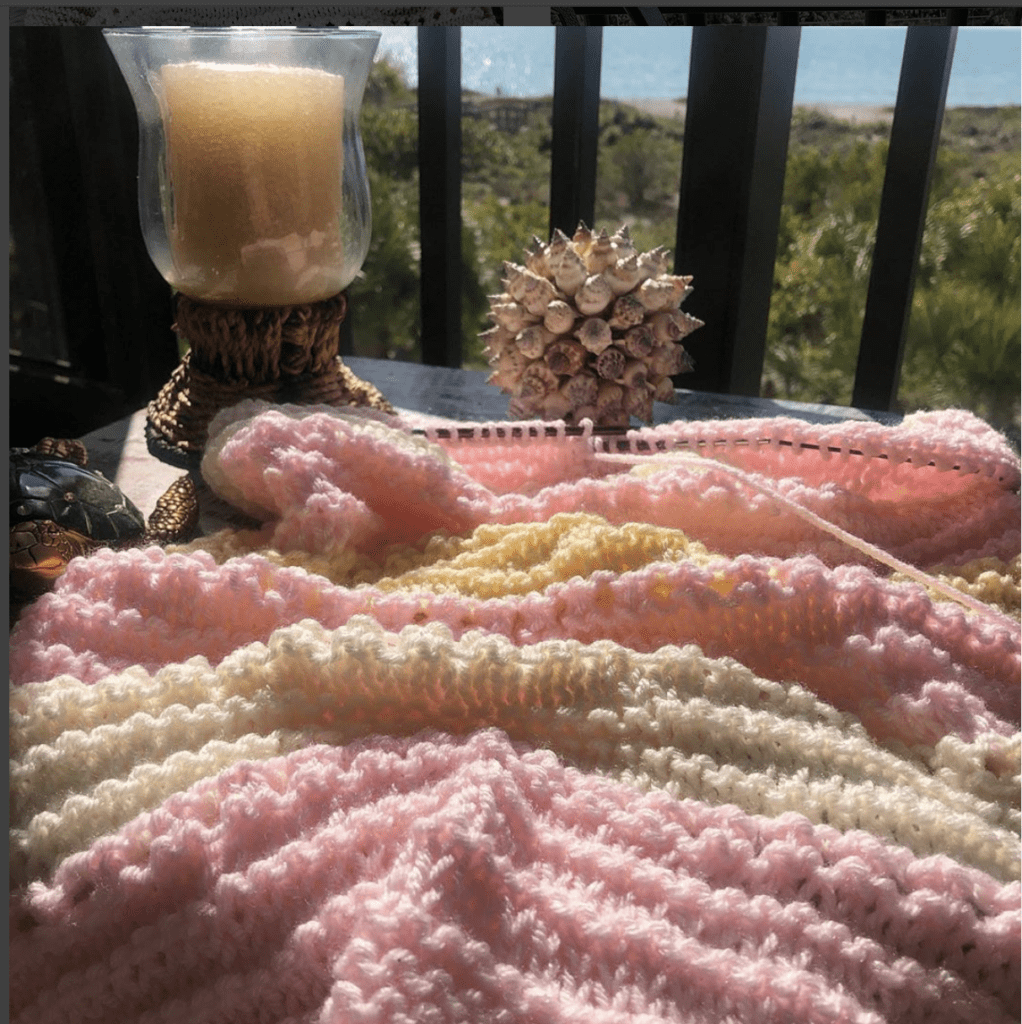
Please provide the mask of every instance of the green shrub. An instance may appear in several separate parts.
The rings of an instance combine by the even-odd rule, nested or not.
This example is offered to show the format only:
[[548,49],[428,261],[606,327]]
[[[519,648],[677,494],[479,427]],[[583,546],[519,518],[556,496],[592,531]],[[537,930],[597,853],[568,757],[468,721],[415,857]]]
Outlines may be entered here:
[[[904,410],[958,405],[973,409],[1002,429],[1018,431],[1020,380],[1020,181],[1018,108],[947,112],[935,168],[897,401]],[[889,125],[850,125],[813,112],[796,111],[793,121],[780,222],[763,379],[764,391],[795,400],[847,404],[851,399],[888,148]],[[371,73],[361,118],[373,198],[373,238],[361,277],[352,287],[355,347],[358,354],[419,359],[418,129],[414,95],[397,70],[381,60]],[[522,250],[533,235],[548,238],[551,128],[549,100],[534,105],[514,135],[499,130],[483,104],[462,122],[463,365],[484,366],[478,333],[488,327],[486,295],[499,292],[503,261],[523,261]],[[627,221],[638,248],[674,247],[683,135],[679,121],[647,117],[625,103],[601,102],[595,225],[613,230]]]
[[[971,408],[1001,429],[1018,431],[1020,379],[1020,244],[1019,153],[990,153],[981,161],[972,161],[976,174],[962,174],[967,161],[953,139],[946,137],[937,159],[906,342],[897,404],[906,411],[953,406]],[[828,151],[797,145],[789,155],[763,376],[765,390],[789,399],[842,404],[850,402],[868,286],[887,151],[886,141],[855,141]]]

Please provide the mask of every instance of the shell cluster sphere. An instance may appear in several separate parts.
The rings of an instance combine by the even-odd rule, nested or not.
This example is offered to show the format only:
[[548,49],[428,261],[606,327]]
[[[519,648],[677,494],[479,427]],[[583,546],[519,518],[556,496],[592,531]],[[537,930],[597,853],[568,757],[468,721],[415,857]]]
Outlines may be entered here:
[[692,277],[668,274],[668,251],[661,247],[639,254],[625,225],[610,236],[605,229],[597,233],[581,223],[571,239],[557,228],[548,244],[535,237],[525,253],[525,265],[504,262],[503,293],[489,297],[494,326],[480,335],[486,342],[486,354],[494,371],[488,381],[511,395],[508,412],[511,418],[561,420],[574,424],[588,417],[596,426],[627,426],[632,416],[645,423],[652,422],[653,400],[674,402],[673,375],[692,370],[693,362],[680,342],[703,323],[678,308],[691,291]]

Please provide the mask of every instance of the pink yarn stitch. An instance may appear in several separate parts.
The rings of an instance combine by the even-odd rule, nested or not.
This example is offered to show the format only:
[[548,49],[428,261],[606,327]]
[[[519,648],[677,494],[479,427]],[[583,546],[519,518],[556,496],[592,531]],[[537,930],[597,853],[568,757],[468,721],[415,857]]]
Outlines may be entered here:
[[[35,751],[38,840],[54,807],[67,833],[51,854],[52,880],[11,895],[11,1011],[17,1021],[414,1021],[477,1020],[773,1022],[1001,1022],[1019,1019],[1022,889],[942,856],[920,857],[861,831],[842,832],[791,813],[759,818],[721,801],[709,805],[578,772],[491,729],[458,740],[436,733],[267,755],[312,741],[298,723],[232,755],[268,758],[195,772],[164,774],[157,794],[102,817],[139,753],[153,754],[147,732],[112,746],[107,712],[95,717],[81,758]],[[366,553],[440,529],[465,534],[483,523],[544,521],[561,509],[680,527],[720,556],[650,563],[632,572],[597,571],[518,596],[479,599],[425,590],[343,586],[255,554],[227,560],[146,549],[76,559],[54,590],[29,609],[11,635],[10,666],[14,685],[69,673],[88,683],[135,665],[152,672],[197,656],[228,668],[251,642],[295,643],[279,627],[312,619],[330,629],[367,614],[384,630],[438,620],[457,638],[472,630],[504,635],[517,645],[553,638],[610,639],[644,652],[693,641],[711,656],[734,656],[764,680],[795,680],[861,721],[882,743],[944,745],[936,765],[953,763],[955,744],[976,742],[959,767],[999,772],[993,796],[1004,820],[1018,822],[1005,794],[1017,761],[1021,627],[1001,614],[933,602],[917,584],[893,583],[862,564],[862,554],[794,516],[777,494],[916,565],[1018,555],[1018,461],[992,430],[967,413],[918,414],[894,429],[868,424],[810,425],[785,419],[674,425],[631,435],[632,449],[664,443],[719,460],[642,466],[637,472],[600,459],[586,440],[430,442],[409,435],[422,418],[245,403],[217,417],[205,469],[227,499],[268,521],[257,543],[317,555],[338,545]],[[204,736],[217,733],[206,693],[185,706],[166,697],[168,729],[203,714]],[[347,644],[345,670],[334,657],[315,664],[325,681],[374,672]],[[297,662],[273,682],[285,724]],[[17,694],[49,730],[47,697],[31,688]],[[423,649],[414,664],[442,687],[444,675]],[[649,695],[642,713],[658,714],[654,682],[628,674]],[[129,709],[137,675],[110,681]],[[80,793],[94,816],[73,842]],[[593,708],[596,744],[614,728]],[[827,763],[855,766],[836,748]],[[252,727],[235,707],[236,732]],[[156,759],[145,778],[171,766]]]
[[618,575],[606,571],[552,585],[542,592],[487,600],[425,591],[384,592],[373,587],[345,588],[296,568],[279,568],[257,554],[236,558],[218,567],[208,553],[171,554],[152,548],[122,552],[105,551],[72,563],[57,587],[27,610],[11,635],[10,667],[13,684],[45,680],[66,672],[86,682],[137,663],[152,671],[199,654],[216,663],[244,643],[266,639],[277,627],[311,617],[332,629],[358,614],[370,614],[388,630],[426,621],[446,622],[456,637],[471,629],[485,629],[520,643],[563,637],[588,641],[605,638],[645,652],[668,643],[696,642],[709,656],[732,656],[765,678],[796,680],[839,708],[855,713],[875,737],[930,743],[948,733],[970,740],[985,730],[1008,734],[1020,720],[1020,650],[1018,624],[1003,617],[982,619],[955,606],[934,604],[918,586],[883,581],[861,566],[828,568],[814,558],[780,560],[745,556],[703,564],[664,562]]
[[862,832],[840,833],[790,813],[771,819],[649,792],[565,768],[548,752],[526,752],[492,729],[459,741],[435,733],[408,740],[378,738],[342,748],[311,747],[265,762],[240,764],[171,798],[62,864],[50,886],[36,884],[10,904],[11,1012],[18,1024],[52,1021],[215,1020],[429,1021],[500,1020],[617,1021],[623,1019],[877,1024],[1007,1022],[1018,1018],[1021,889],[939,856],[920,858]]
[[[918,468],[932,462],[939,472],[953,471],[993,478],[1009,490],[1019,486],[1019,462],[1003,438],[977,417],[961,409],[911,414],[896,427],[854,420],[828,424],[812,424],[786,417],[724,421],[679,421],[627,432],[628,450],[671,445],[711,454],[726,453],[728,460],[748,466],[798,464],[798,475],[816,482],[862,478],[876,488],[906,461]],[[421,423],[430,437],[453,454],[461,466],[471,467],[470,475],[495,491],[520,490],[522,476],[533,472],[530,453],[537,449],[536,441],[477,436],[470,442],[443,436],[438,430],[450,431],[450,421]],[[569,452],[553,482],[575,477],[592,469],[570,437],[539,445],[541,458],[556,458],[547,452]],[[511,426],[506,423],[458,424],[476,429],[476,434]],[[420,425],[414,414],[402,413],[393,426]],[[524,430],[550,428],[549,423],[530,421],[515,425]],[[248,416],[258,413],[261,406],[253,405],[242,413]],[[948,482],[932,475],[930,481],[939,481],[936,493]],[[495,459],[495,453],[511,451],[511,458]]]
[[[437,447],[413,442],[405,433],[350,414],[285,407],[269,410],[251,401],[222,414],[213,422],[203,470],[215,489],[250,513],[276,523],[268,541],[283,549],[308,543],[307,517],[315,518],[318,549],[341,543],[369,550],[387,541],[414,541],[433,528],[464,532],[482,523],[543,521],[560,511],[594,511],[614,523],[641,521],[679,529],[724,554],[756,553],[783,556],[811,552],[830,564],[864,560],[855,551],[806,525],[763,494],[714,466],[663,465],[652,477],[640,478],[598,461],[583,439],[442,442],[453,463]],[[760,475],[785,496],[906,561],[922,565],[992,556],[1010,558],[1019,548],[1018,463],[1002,439],[967,413],[953,412],[906,420],[907,426],[888,428],[873,424],[845,424],[825,429],[786,419],[667,425],[634,437],[695,446],[699,439],[725,437],[727,444],[708,448],[715,458]],[[761,437],[792,441],[796,446],[743,444]],[[819,452],[798,448],[798,444],[817,444]]]

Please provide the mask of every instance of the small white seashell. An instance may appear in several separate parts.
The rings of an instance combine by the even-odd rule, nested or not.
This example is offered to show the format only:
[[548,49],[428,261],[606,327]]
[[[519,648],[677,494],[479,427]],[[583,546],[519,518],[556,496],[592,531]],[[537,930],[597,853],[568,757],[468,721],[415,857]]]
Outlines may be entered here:
[[495,325],[477,336],[484,341],[484,351],[492,360],[514,343],[515,336],[505,328],[499,325]]
[[646,279],[635,292],[638,298],[648,311],[654,312],[671,306],[675,295],[675,287],[671,282],[661,277]]
[[546,252],[546,243],[533,234],[530,246],[524,251],[525,267],[535,273],[546,275],[548,271]]
[[643,322],[626,331],[623,338],[617,343],[631,358],[645,359],[654,348],[656,344],[654,335],[650,327]]
[[673,308],[660,311],[653,315],[650,321],[650,326],[657,341],[661,345],[680,340],[698,328],[704,325],[703,322],[685,312]]
[[634,296],[629,294],[624,294],[615,299],[611,311],[611,315],[608,322],[612,329],[625,330],[641,323],[648,312],[641,302]]
[[521,395],[525,396],[534,395],[545,395],[556,389],[560,385],[557,375],[553,373],[542,359],[537,359],[527,364],[522,372],[519,385]]
[[622,406],[624,398],[624,390],[621,385],[608,380],[600,381],[598,388],[596,404],[598,410],[602,410],[612,406]]
[[552,278],[555,274],[565,254],[569,250],[570,240],[559,228],[554,230],[550,243],[546,247],[545,251],[547,271],[547,275]]
[[540,413],[545,420],[558,420],[563,419],[572,411],[572,406],[569,400],[558,390],[545,395],[540,405]]
[[682,338],[686,337],[705,323],[694,316],[676,309],[673,313],[681,333]]
[[645,361],[637,359],[633,359],[626,362],[618,380],[628,388],[644,388],[647,380],[647,365]]
[[674,404],[678,401],[673,382],[669,376],[652,376],[648,378],[647,383],[652,389],[652,395],[654,400]]
[[648,423],[653,420],[653,393],[646,385],[625,390],[624,409],[628,414],[637,418],[641,421]]
[[682,301],[690,295],[692,291],[691,283],[693,279],[692,276],[664,275],[662,279],[671,284],[673,291],[673,296],[671,305],[675,308],[680,305]]
[[551,237],[551,241],[548,246],[548,252],[563,253],[569,245],[570,240],[566,234],[559,228],[555,228]]
[[527,398],[522,396],[515,396],[509,401],[508,410],[508,417],[514,419],[533,419],[538,417],[540,410],[540,406],[538,402],[531,398]]
[[494,364],[495,371],[504,376],[510,377],[517,381],[529,361],[515,348],[508,348],[499,356]]
[[553,284],[546,278],[526,270],[526,277],[525,288],[521,302],[530,314],[542,318],[551,301],[559,296]]
[[640,267],[646,272],[646,277],[656,277],[668,272],[669,264],[669,251],[662,247],[657,248],[642,254],[638,258]]
[[535,324],[525,328],[516,335],[515,342],[518,349],[527,359],[532,360],[540,358],[547,346],[556,336],[549,331],[541,324]]
[[513,340],[513,335],[497,323],[479,334],[478,337],[483,340],[487,345],[491,343],[501,345],[510,340]]
[[588,253],[593,241],[593,233],[583,221],[580,221],[576,230],[571,240],[573,248],[577,254],[584,258]]
[[531,314],[521,305],[515,302],[505,302],[492,305],[488,315],[499,325],[516,334],[525,327],[538,322],[540,318]]
[[584,321],[576,331],[575,336],[590,353],[598,354],[612,344],[613,340],[611,328],[608,322],[598,317],[590,317]]
[[613,346],[606,349],[596,357],[594,365],[597,373],[602,379],[616,381],[620,379],[625,367],[627,360],[625,353],[619,348]]
[[548,366],[559,375],[573,375],[579,372],[585,364],[588,354],[585,348],[578,341],[567,338],[560,338],[552,341],[547,347],[544,353],[544,358]]
[[676,311],[670,310],[657,311],[651,318],[649,324],[658,345],[664,345],[677,341],[682,337],[680,325],[676,321]]
[[651,375],[662,376],[660,375],[672,376],[692,369],[693,365],[691,358],[683,347],[677,344],[671,344],[654,349],[649,358],[648,363]]
[[521,301],[525,291],[526,280],[527,268],[506,260],[503,264],[503,271],[504,275],[503,282],[508,293],[516,301]]
[[560,390],[570,401],[573,408],[577,408],[584,405],[591,405],[595,403],[598,390],[599,380],[595,374],[587,370],[581,370],[563,383]]
[[618,261],[608,266],[603,272],[615,295],[621,296],[630,291],[639,284],[642,278],[637,256],[633,252],[627,259]]
[[655,258],[659,261],[661,273],[666,273],[670,265],[671,250],[663,246],[656,246],[651,252]]
[[497,386],[505,393],[511,393],[515,390],[518,380],[517,375],[501,371],[497,369],[487,379],[487,383]]
[[568,296],[574,296],[587,277],[586,264],[578,254],[572,249],[568,249],[561,257],[559,263],[554,272],[554,279],[559,290]]
[[600,274],[609,266],[616,261],[616,255],[608,234],[604,228],[599,234],[592,244],[585,257],[586,266],[591,275]]
[[596,273],[586,279],[574,296],[575,304],[581,313],[588,316],[602,312],[610,303],[614,297],[610,286],[600,273]]
[[555,335],[568,334],[575,323],[575,312],[569,304],[562,300],[553,300],[547,308],[543,318],[544,326]]
[[675,352],[676,346],[673,342],[655,349],[649,356],[648,365],[651,376],[671,376],[678,372],[680,360]]
[[637,257],[638,253],[631,238],[627,223],[611,236],[611,241],[613,245],[618,264],[629,261],[633,257]]

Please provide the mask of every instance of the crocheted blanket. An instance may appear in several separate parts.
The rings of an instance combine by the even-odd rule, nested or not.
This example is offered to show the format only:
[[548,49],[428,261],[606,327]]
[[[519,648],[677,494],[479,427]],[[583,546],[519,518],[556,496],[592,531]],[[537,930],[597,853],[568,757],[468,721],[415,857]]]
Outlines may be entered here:
[[263,525],[221,532],[180,548],[104,551],[73,561],[55,588],[26,611],[10,636],[10,1004],[12,1021],[367,1021],[1006,1022],[1020,1019],[1020,786],[1019,461],[998,435],[967,412],[916,413],[895,428],[854,421],[826,427],[787,419],[681,423],[635,432],[619,445],[524,424],[530,439],[474,424],[475,439],[444,438],[425,417],[243,403],[214,420],[202,472],[216,492]]

